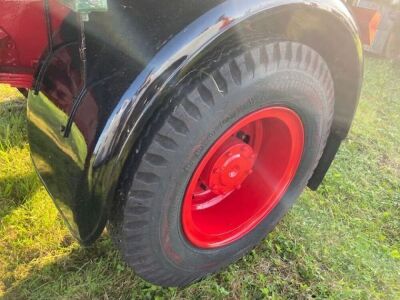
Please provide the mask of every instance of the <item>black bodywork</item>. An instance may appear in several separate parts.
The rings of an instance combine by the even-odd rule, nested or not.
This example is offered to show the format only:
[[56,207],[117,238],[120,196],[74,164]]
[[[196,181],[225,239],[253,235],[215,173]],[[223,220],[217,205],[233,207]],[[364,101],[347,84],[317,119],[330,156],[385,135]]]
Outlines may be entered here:
[[329,65],[335,84],[336,105],[333,126],[326,150],[309,184],[313,188],[317,188],[330,165],[342,140],[346,137],[358,102],[362,78],[362,48],[355,23],[345,5],[340,0],[227,0],[175,0],[169,1],[149,0],[121,1],[109,1],[109,11],[105,13],[92,13],[86,27],[88,70],[88,88],[76,113],[69,137],[64,137],[64,130],[74,102],[82,89],[81,62],[79,50],[79,25],[73,12],[54,36],[55,52],[51,59],[38,95],[32,92],[29,96],[28,109],[29,136],[33,161],[40,176],[75,236],[85,245],[90,244],[101,234],[113,207],[121,177],[128,158],[135,159],[135,152],[148,123],[154,116],[154,112],[167,100],[177,84],[203,61],[212,58],[233,45],[255,39],[280,38],[301,42],[317,50]]

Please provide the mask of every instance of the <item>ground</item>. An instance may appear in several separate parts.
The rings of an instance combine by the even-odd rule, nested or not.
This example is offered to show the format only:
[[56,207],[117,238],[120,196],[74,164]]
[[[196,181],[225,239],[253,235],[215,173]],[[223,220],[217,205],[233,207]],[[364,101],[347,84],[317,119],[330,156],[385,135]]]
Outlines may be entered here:
[[400,80],[400,68],[394,64],[370,57],[366,63],[365,83],[359,109],[348,140],[342,146],[333,165],[318,192],[306,191],[291,211],[272,233],[255,249],[243,259],[221,272],[185,289],[163,289],[144,282],[125,266],[106,233],[90,248],[82,248],[73,240],[44,189],[39,182],[31,165],[25,127],[25,102],[17,91],[5,86],[0,87],[0,298],[13,299],[77,299],[100,298],[108,299],[167,298],[179,299],[260,298],[291,298],[308,299],[312,298],[355,299],[400,299]]

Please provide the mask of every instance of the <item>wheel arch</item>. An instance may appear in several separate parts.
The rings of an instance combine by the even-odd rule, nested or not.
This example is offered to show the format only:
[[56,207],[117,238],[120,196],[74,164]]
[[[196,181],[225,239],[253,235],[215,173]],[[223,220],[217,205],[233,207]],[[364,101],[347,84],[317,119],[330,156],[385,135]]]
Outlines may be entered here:
[[[284,1],[284,4],[259,7],[242,14],[239,6],[232,11],[242,16],[235,18],[228,18],[229,14],[223,14],[223,18],[217,18],[217,23],[221,27],[219,32],[215,32],[208,36],[205,43],[201,43],[196,50],[192,48],[187,54],[175,59],[156,76],[144,91],[136,79],[124,95],[124,108],[122,113],[129,110],[131,121],[125,121],[125,125],[117,129],[119,125],[108,122],[110,130],[121,133],[122,144],[114,143],[110,145],[114,150],[99,147],[95,161],[96,166],[101,165],[106,153],[117,153],[120,160],[117,167],[104,173],[109,179],[121,176],[125,163],[130,155],[134,155],[135,150],[140,141],[140,136],[145,129],[147,123],[158,108],[163,104],[166,97],[176,85],[182,79],[194,68],[200,64],[212,51],[223,43],[240,43],[242,38],[246,38],[253,35],[258,37],[286,39],[306,44],[316,50],[326,61],[331,71],[335,88],[335,110],[331,132],[326,148],[309,184],[310,188],[317,189],[329,168],[342,141],[347,135],[353,119],[359,99],[363,74],[363,51],[356,24],[345,6],[339,1],[328,1],[323,4],[317,0],[310,4],[303,1]],[[130,104],[127,99],[135,99],[135,107],[137,114],[129,108]],[[148,79],[153,76],[145,72],[141,74],[144,78]],[[177,49],[172,39],[167,47],[171,45],[173,50]],[[193,35],[199,38],[196,34],[187,30],[185,34]],[[220,11],[225,9],[219,7],[214,10]],[[169,60],[176,55],[170,54]],[[209,26],[207,31],[213,31]],[[200,29],[193,28],[194,32]],[[218,11],[215,15],[221,15]]]

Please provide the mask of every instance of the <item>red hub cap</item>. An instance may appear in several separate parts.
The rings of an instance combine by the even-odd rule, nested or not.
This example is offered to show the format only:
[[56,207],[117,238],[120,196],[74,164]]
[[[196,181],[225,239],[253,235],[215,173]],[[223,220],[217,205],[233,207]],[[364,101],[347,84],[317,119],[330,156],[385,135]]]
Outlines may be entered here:
[[211,172],[204,172],[207,177],[208,174],[208,185],[213,193],[218,195],[227,193],[240,188],[242,183],[251,172],[255,162],[255,155],[252,147],[240,141],[237,137],[232,138],[232,145],[224,151],[215,155],[216,159],[214,163],[210,164]]
[[300,117],[292,110],[282,107],[272,107],[257,111],[241,119],[223,134],[207,152],[195,170],[185,193],[182,212],[182,227],[187,238],[191,243],[200,248],[213,248],[227,245],[241,238],[259,224],[272,210],[279,202],[296,174],[302,156],[304,144],[304,130]]

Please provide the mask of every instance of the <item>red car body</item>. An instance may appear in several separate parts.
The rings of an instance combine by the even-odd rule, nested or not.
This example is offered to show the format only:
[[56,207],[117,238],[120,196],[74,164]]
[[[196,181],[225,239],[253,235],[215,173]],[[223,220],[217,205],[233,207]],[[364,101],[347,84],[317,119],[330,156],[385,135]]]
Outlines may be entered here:
[[[44,4],[43,0],[30,0],[26,1],[16,0],[0,1],[0,83],[7,83],[18,88],[29,88],[32,86],[33,76],[37,68],[40,59],[47,47],[48,43]],[[68,8],[60,4],[56,1],[52,0],[50,3],[52,11],[52,27],[56,30],[69,12]]]

